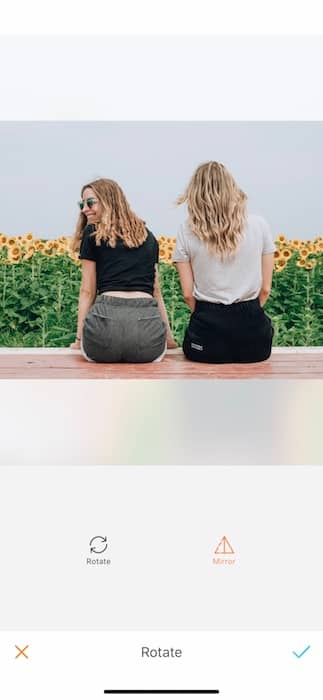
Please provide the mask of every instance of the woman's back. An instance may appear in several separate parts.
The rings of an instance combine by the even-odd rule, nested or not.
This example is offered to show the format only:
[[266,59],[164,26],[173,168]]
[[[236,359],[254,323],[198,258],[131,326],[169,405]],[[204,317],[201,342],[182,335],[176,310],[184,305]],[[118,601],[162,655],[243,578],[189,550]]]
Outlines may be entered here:
[[219,255],[210,252],[205,242],[200,240],[191,230],[188,221],[183,224],[177,236],[174,258],[174,262],[191,262],[194,280],[193,294],[196,300],[207,301],[215,303],[230,304],[242,301],[247,301],[258,297],[262,282],[262,255],[274,252],[275,248],[269,226],[261,216],[250,215],[247,219],[240,245],[236,252],[222,261]]
[[155,271],[155,265],[158,261],[158,244],[153,234],[147,229],[147,238],[139,247],[128,248],[121,239],[117,239],[115,247],[111,247],[104,240],[97,246],[95,238],[95,226],[90,224],[84,229],[79,258],[91,260],[96,263],[97,279],[97,286],[99,293],[111,291],[130,291],[134,290],[153,295]]
[[184,336],[183,349],[187,358],[197,362],[226,363],[262,361],[270,356],[273,332],[272,326],[262,307],[269,295],[274,261],[274,246],[268,225],[260,216],[247,216],[246,204],[247,196],[239,187],[224,165],[215,161],[210,161],[199,166],[193,175],[183,195],[177,200],[178,204],[187,203],[188,221],[179,231],[174,257],[177,264],[183,295],[192,312],[189,324]]

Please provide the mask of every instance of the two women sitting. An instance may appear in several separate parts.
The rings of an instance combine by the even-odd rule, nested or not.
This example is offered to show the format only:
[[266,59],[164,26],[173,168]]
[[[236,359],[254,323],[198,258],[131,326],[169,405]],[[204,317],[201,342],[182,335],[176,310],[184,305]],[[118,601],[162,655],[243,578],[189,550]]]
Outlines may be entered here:
[[[192,361],[219,363],[257,362],[270,357],[273,332],[271,321],[262,309],[270,293],[274,261],[274,245],[268,225],[261,217],[246,216],[246,196],[223,165],[213,161],[202,165],[196,171],[178,204],[187,203],[188,219],[177,235],[174,259],[178,269],[183,295],[192,312],[183,345],[184,354]],[[82,262],[82,278],[79,301],[77,334],[73,347],[81,347],[86,358],[98,362],[148,362],[161,360],[167,349],[176,347],[158,281],[158,243],[143,221],[132,212],[120,187],[113,180],[101,179],[83,186],[81,194],[80,215],[74,241],[74,250],[79,249]]]

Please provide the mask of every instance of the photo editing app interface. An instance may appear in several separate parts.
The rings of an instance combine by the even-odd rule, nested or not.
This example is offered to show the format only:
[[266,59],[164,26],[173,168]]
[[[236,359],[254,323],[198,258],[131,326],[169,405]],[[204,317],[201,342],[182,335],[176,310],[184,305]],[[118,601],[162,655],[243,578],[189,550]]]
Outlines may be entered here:
[[104,467],[1,467],[0,537],[3,566],[0,604],[1,696],[9,700],[31,699],[78,698],[95,700],[104,696],[139,696],[216,695],[231,700],[241,697],[247,700],[322,698],[323,618],[322,604],[323,572],[320,554],[322,533],[322,469],[318,466],[117,466]]
[[321,37],[108,36],[8,37],[0,43],[3,60],[2,112],[9,121],[0,123],[0,187],[1,191],[0,246],[0,700],[131,700],[219,697],[224,700],[323,700],[322,499],[323,476],[322,189],[323,128],[320,85],[323,46]]

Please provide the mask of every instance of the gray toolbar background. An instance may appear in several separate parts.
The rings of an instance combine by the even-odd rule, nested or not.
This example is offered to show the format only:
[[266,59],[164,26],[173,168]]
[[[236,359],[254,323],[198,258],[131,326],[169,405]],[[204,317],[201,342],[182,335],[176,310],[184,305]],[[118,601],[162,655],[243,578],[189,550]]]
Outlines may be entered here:
[[[21,468],[1,469],[0,541],[2,568],[0,607],[1,629],[56,630],[157,630],[246,630],[323,629],[321,546],[322,518],[321,498],[323,477],[322,469],[315,467],[302,468],[210,467],[179,467],[49,468]],[[107,534],[109,546],[106,553],[111,559],[111,566],[92,568],[85,565],[91,537]],[[217,567],[212,564],[213,551],[224,534],[228,537],[236,553],[236,565]]]

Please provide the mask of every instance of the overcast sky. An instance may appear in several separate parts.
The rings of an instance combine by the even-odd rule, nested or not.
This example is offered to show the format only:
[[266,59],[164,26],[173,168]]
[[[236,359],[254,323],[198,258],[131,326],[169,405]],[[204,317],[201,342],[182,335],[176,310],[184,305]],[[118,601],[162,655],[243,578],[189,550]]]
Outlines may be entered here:
[[308,239],[323,234],[323,176],[323,123],[310,122],[37,122],[0,123],[0,180],[1,194],[0,231],[9,235],[17,235],[32,231],[37,237],[50,238],[73,233],[77,217],[76,205],[82,184],[98,177],[116,179],[123,189],[132,207],[147,223],[155,235],[175,236],[179,225],[186,215],[184,207],[175,208],[174,201],[183,191],[194,169],[205,160],[218,160],[226,165],[249,198],[249,212],[263,215],[270,223],[274,236],[283,232],[287,237]]

